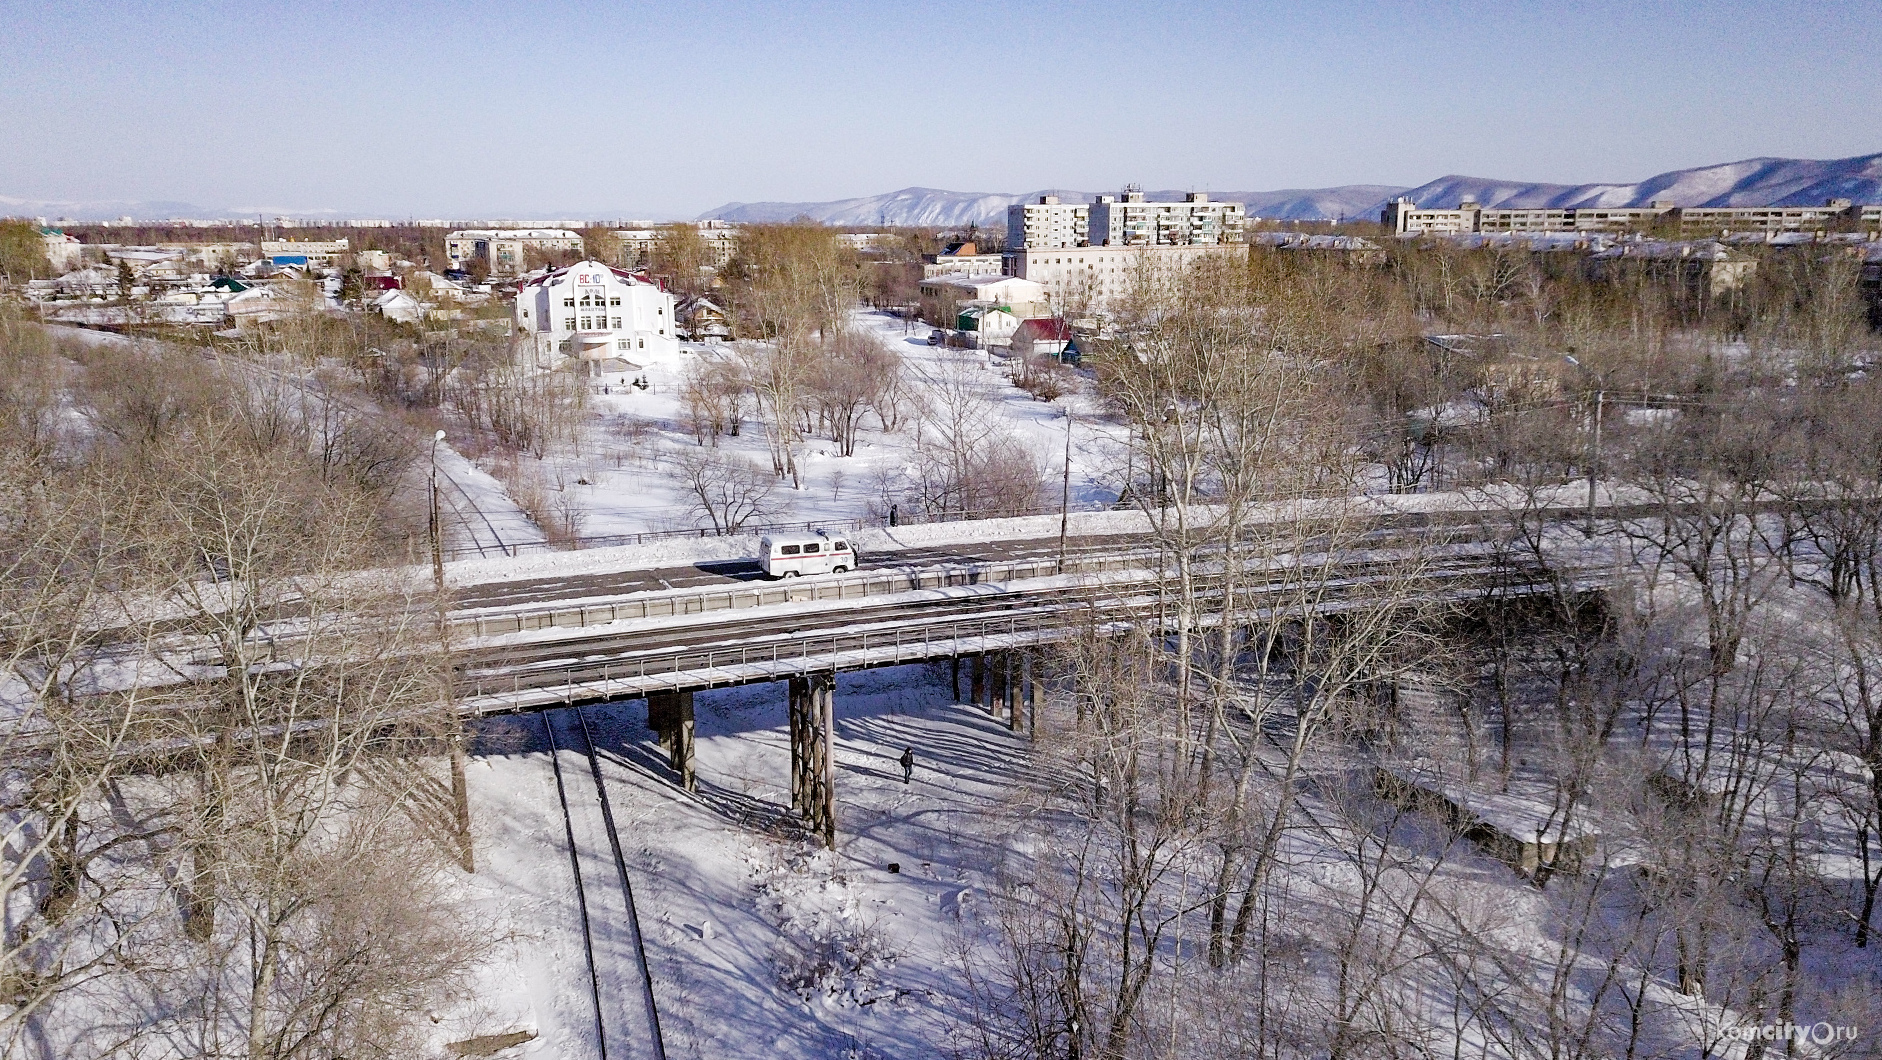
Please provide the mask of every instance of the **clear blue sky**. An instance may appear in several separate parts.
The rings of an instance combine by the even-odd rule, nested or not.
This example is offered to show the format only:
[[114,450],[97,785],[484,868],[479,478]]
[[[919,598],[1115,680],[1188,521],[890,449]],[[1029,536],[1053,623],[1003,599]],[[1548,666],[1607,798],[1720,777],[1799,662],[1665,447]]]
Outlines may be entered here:
[[176,200],[212,207],[342,211],[364,216],[689,216],[731,200],[829,200],[916,185],[978,192],[1121,185],[1252,190],[1362,183],[1415,185],[1448,173],[1561,182],[1636,180],[1661,171],[1761,155],[1826,158],[1882,151],[1882,0],[1581,3],[1101,3],[901,2],[754,4],[495,2],[0,3],[0,195],[43,200]]

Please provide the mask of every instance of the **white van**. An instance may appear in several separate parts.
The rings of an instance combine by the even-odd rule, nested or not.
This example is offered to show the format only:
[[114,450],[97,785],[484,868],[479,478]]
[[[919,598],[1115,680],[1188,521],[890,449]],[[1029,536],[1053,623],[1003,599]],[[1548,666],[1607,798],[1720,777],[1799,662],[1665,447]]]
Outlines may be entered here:
[[857,566],[856,557],[844,536],[831,534],[825,531],[810,533],[775,534],[762,537],[760,564],[766,575],[777,578],[828,573],[843,573]]

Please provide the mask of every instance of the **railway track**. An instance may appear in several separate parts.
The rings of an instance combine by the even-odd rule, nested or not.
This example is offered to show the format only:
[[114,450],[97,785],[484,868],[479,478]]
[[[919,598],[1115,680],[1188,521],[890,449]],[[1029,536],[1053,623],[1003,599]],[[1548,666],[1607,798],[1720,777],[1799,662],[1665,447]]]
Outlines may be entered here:
[[[586,709],[575,707],[541,714],[564,824],[574,882],[600,1060],[665,1060],[664,1046],[645,948],[620,839]],[[561,757],[562,749],[576,750],[587,758],[588,771],[565,770]],[[611,923],[616,931],[598,930]]]

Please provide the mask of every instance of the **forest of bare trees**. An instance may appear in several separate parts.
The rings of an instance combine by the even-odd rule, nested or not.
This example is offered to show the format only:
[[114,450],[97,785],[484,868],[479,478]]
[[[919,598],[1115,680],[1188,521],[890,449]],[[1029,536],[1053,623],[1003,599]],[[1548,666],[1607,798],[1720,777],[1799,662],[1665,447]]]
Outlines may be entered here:
[[[968,1029],[976,1053],[992,1057],[1315,1056],[1331,1057],[1872,1055],[1882,826],[1875,673],[1882,632],[1874,580],[1882,553],[1882,441],[1873,371],[1879,344],[1864,324],[1852,260],[1779,258],[1724,304],[1696,305],[1648,277],[1599,284],[1539,253],[1404,247],[1381,269],[1257,253],[1250,263],[1140,281],[1094,358],[1097,391],[1131,430],[1127,495],[1146,513],[1165,571],[1154,619],[1093,628],[1055,656],[1061,691],[1039,725],[1039,782],[1022,786],[999,912],[1000,958],[963,958],[981,1008]],[[1466,522],[1385,531],[1358,494],[1450,492],[1477,512]],[[1491,562],[1475,593],[1446,597],[1429,586],[1469,555]],[[1784,1023],[1809,1028],[1816,1042],[1746,1037]],[[1369,567],[1360,581],[1331,557],[1363,551]]]
[[413,508],[412,443],[392,419],[350,415],[306,377],[155,344],[59,341],[8,316],[0,322],[0,647],[9,711],[0,752],[6,810],[0,869],[6,935],[0,943],[0,1055],[184,1055],[214,1057],[410,1056],[424,1038],[424,1012],[452,1004],[491,940],[447,901],[445,880],[466,855],[440,762],[456,725],[449,714],[437,621],[400,578],[359,573],[403,553]]

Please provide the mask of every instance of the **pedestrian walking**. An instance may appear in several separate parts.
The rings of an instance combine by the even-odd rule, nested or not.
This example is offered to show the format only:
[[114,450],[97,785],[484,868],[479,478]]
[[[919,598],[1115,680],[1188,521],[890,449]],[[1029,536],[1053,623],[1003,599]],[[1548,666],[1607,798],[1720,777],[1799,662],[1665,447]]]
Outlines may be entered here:
[[914,758],[912,747],[906,747],[898,760],[904,774],[904,781],[905,785],[911,782],[914,765]]

